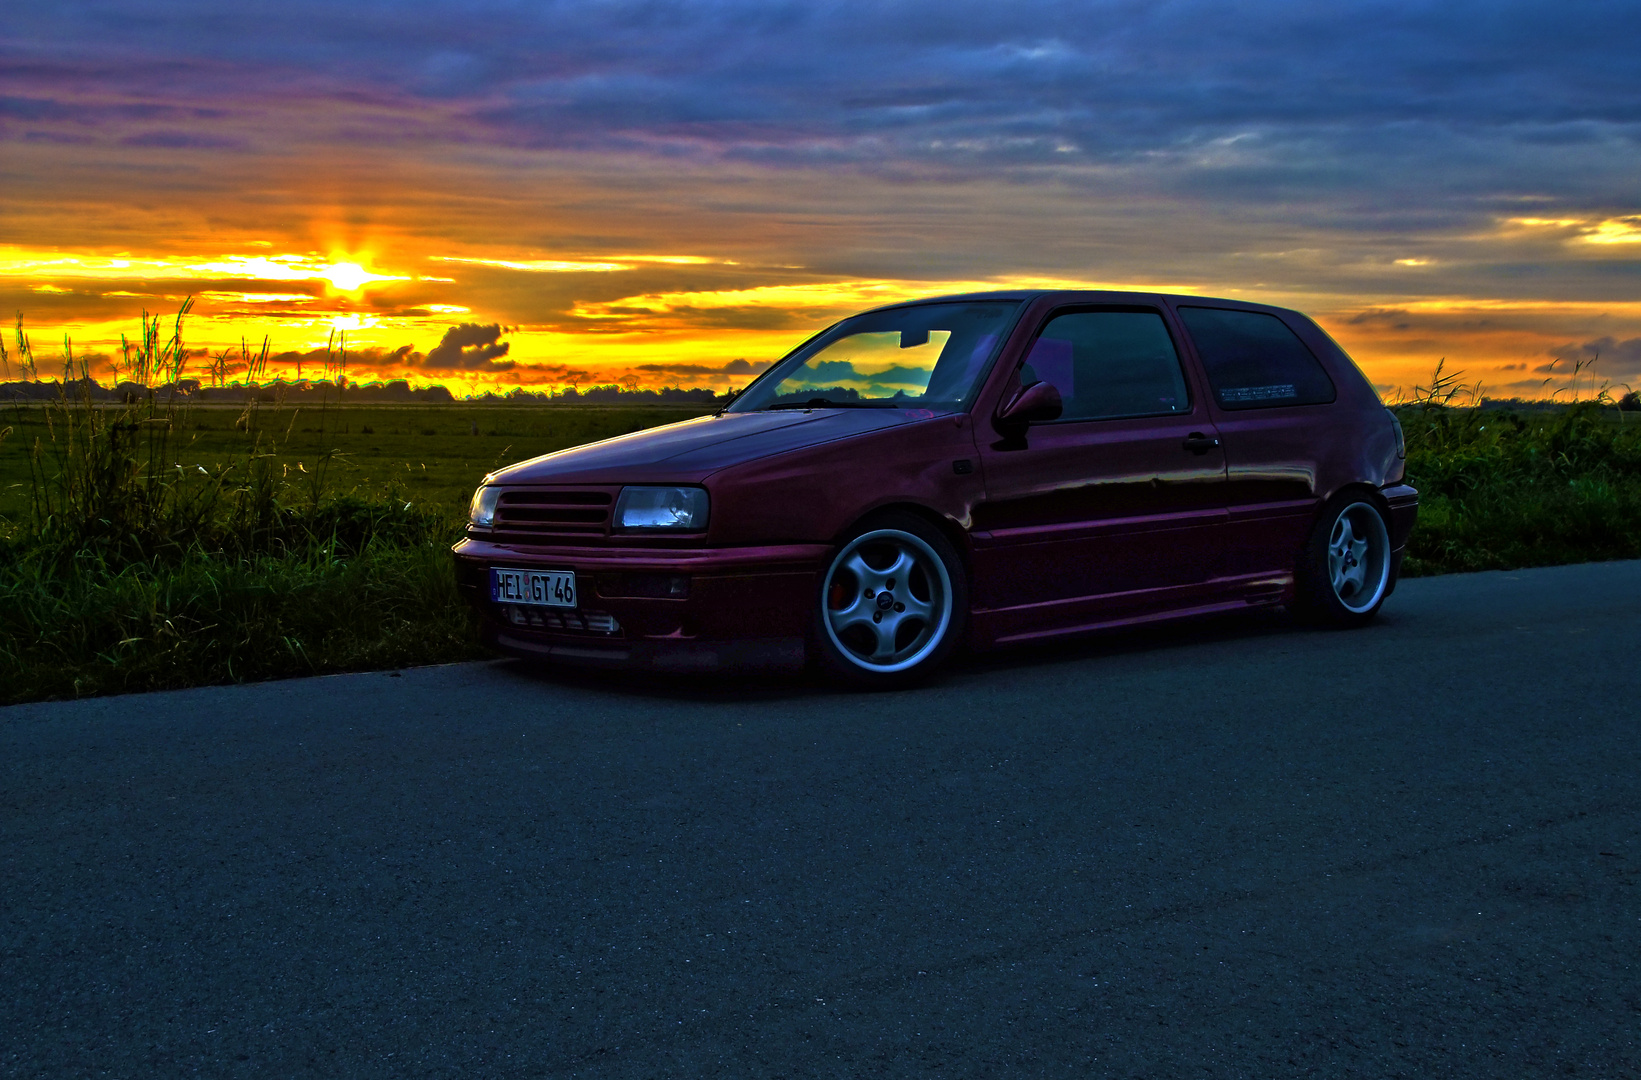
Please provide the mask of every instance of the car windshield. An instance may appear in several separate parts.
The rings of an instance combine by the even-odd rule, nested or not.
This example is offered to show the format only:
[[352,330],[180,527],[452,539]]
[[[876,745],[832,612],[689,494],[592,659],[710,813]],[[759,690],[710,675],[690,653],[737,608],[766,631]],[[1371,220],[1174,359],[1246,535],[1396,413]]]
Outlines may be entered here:
[[772,367],[728,408],[734,412],[797,408],[915,408],[952,410],[968,402],[1010,327],[1020,305],[1018,301],[932,302],[871,312],[845,320]]

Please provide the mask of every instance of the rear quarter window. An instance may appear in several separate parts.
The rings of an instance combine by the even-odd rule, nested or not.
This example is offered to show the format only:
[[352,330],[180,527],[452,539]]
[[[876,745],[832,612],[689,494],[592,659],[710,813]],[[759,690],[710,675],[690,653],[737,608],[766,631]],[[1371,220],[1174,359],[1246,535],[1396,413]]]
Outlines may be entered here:
[[1225,411],[1327,403],[1336,400],[1335,386],[1315,355],[1281,319],[1267,313],[1181,305],[1178,311],[1196,346],[1217,404]]

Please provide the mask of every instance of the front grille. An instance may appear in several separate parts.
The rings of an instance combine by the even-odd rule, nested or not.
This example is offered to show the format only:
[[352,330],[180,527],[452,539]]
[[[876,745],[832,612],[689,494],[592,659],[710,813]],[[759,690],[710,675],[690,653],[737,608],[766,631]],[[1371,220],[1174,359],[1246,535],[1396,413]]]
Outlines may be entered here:
[[497,610],[502,619],[516,627],[536,630],[612,636],[620,633],[621,627],[617,620],[609,613],[545,609],[536,607],[516,605],[500,605]]
[[493,527],[494,539],[503,542],[548,542],[562,538],[603,537],[607,531],[617,488],[539,488],[507,490],[501,494],[496,510]]

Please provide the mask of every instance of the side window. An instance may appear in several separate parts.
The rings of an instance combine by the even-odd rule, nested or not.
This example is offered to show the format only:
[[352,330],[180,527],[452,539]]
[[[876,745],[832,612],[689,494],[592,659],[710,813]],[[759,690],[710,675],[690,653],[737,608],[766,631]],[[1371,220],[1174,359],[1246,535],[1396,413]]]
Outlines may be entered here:
[[1273,315],[1259,312],[1181,306],[1178,311],[1194,342],[1218,405],[1226,411],[1332,402],[1336,396],[1334,385],[1316,357],[1285,323]]
[[1190,403],[1178,356],[1160,313],[1152,311],[1086,311],[1057,315],[1044,326],[1021,371],[1022,383],[1045,381],[1059,389],[1064,403],[1061,420],[1083,420],[1190,412]]

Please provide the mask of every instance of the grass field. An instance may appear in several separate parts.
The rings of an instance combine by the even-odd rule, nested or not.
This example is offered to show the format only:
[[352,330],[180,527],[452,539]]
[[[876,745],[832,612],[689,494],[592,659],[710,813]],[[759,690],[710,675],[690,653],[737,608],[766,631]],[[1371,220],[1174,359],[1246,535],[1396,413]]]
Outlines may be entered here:
[[[255,409],[212,405],[174,409],[170,448],[176,463],[211,470],[258,452],[274,454],[289,488],[286,499],[298,499],[315,488],[325,497],[350,496],[366,500],[388,496],[453,512],[462,509],[487,471],[537,455],[703,414],[709,409],[689,407],[537,407],[509,404],[446,405],[351,405],[326,409],[261,406]],[[28,518],[30,502],[29,453],[38,440],[46,447],[46,467],[52,469],[50,412],[42,407],[0,408],[0,430],[13,429],[0,443],[0,523],[20,524]]]
[[350,406],[339,408],[107,406],[69,403],[7,408],[0,419],[0,703],[470,659],[482,656],[472,615],[456,594],[448,547],[460,537],[468,499],[485,474],[502,464],[702,414],[699,407],[535,407],[510,403],[461,406]]
[[1420,492],[1419,522],[1409,540],[1404,573],[1411,576],[1641,557],[1641,416],[1590,402],[1551,410],[1520,413],[1496,409],[1405,407],[1398,410],[1408,441],[1407,477]]
[[[535,455],[702,414],[691,407],[573,407],[512,404],[259,408],[128,406],[7,407],[0,420],[0,703],[458,660],[481,656],[471,614],[456,596],[448,548],[460,534],[467,499],[486,472]],[[1408,479],[1421,490],[1421,514],[1404,569],[1413,575],[1641,556],[1641,418],[1592,404],[1519,413],[1424,404],[1398,408],[1408,439]]]

